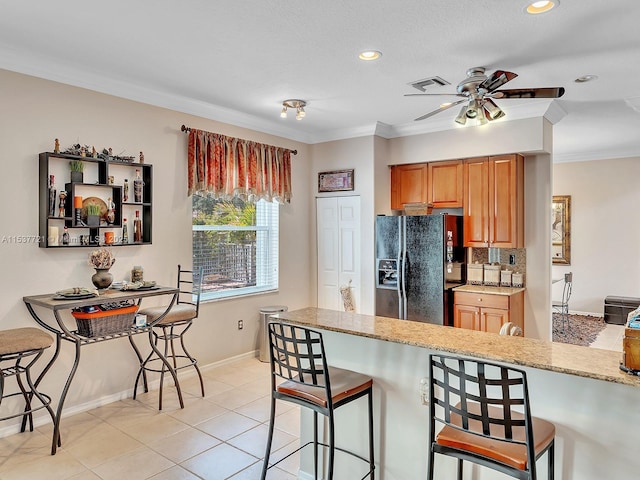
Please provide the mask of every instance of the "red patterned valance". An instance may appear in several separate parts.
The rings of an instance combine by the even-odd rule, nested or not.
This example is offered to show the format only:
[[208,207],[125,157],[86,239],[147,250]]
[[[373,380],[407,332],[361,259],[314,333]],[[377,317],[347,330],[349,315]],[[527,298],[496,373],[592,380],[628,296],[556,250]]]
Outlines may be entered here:
[[280,203],[291,203],[291,150],[195,129],[188,129],[188,195],[195,193],[222,199],[230,199],[234,197],[241,197],[251,201],[263,199]]

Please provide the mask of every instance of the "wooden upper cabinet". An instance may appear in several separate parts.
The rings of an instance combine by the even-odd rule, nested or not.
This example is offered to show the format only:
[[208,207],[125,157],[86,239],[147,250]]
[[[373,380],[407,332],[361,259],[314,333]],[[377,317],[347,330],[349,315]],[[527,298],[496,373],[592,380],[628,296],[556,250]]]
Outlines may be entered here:
[[421,202],[428,203],[427,194],[428,166],[425,162],[424,164],[395,165],[391,167],[391,209],[400,210],[404,208],[404,204]]
[[433,204],[433,208],[459,208],[463,206],[463,160],[454,160],[452,161],[433,162],[428,164],[428,189],[427,194],[428,202]]
[[524,246],[524,160],[522,156],[513,154],[464,160],[464,246],[475,247],[520,248]]

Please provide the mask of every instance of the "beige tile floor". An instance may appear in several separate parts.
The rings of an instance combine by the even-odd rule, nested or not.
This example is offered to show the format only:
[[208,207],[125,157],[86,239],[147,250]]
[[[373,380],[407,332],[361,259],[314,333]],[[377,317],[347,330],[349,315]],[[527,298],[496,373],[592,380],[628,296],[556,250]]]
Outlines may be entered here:
[[623,352],[624,325],[606,324],[605,328],[598,336],[594,342],[589,345],[590,347]]
[[[185,409],[179,409],[174,387],[165,388],[163,411],[157,411],[157,390],[138,396],[137,400],[128,399],[110,404],[63,419],[61,428],[63,445],[55,456],[50,456],[51,423],[32,431],[0,438],[0,480],[92,480],[96,479],[115,480],[190,480],[195,479],[218,480],[255,480],[260,478],[269,418],[270,385],[268,364],[255,359],[245,359],[203,372],[206,398],[199,397],[199,385],[195,376],[181,381],[185,403]],[[300,407],[278,401],[272,459],[276,460],[298,446]],[[268,480],[295,480],[300,460],[294,455],[269,471]]]

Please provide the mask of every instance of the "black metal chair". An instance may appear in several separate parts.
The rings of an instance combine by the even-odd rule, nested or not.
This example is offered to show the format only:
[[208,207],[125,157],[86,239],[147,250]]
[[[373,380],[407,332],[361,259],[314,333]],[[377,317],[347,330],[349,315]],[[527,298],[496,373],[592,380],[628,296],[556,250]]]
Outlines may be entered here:
[[[31,368],[54,341],[51,335],[37,328],[25,327],[0,331],[0,405],[5,400],[12,397],[22,396],[24,403],[24,407],[20,412],[3,411],[0,415],[0,421],[22,417],[21,433],[25,431],[28,421],[30,431],[33,431],[33,412],[46,408],[55,426],[55,414],[50,406],[51,400],[50,396],[38,391],[37,387],[40,380],[46,371],[42,373],[34,383],[31,376]],[[10,377],[15,377],[19,391],[7,394],[5,380]],[[40,405],[33,405],[33,396],[39,401]],[[33,357],[25,364],[20,363],[29,357]],[[23,384],[23,375],[27,385]],[[60,440],[58,436],[58,446],[60,446]]]
[[553,301],[552,304],[553,311],[561,315],[563,327],[563,332],[566,326],[568,330],[570,326],[569,321],[569,301],[571,296],[572,290],[572,272],[564,274],[564,281],[563,292],[561,301]]
[[[356,372],[327,366],[323,341],[321,333],[307,328],[274,322],[268,324],[271,371],[271,408],[268,437],[261,479],[265,480],[269,469],[308,445],[314,445],[314,476],[318,480],[318,446],[326,447],[329,453],[326,480],[333,480],[335,451],[346,453],[368,464],[369,470],[362,478],[375,479],[373,432],[372,378]],[[270,466],[269,461],[275,423],[276,400],[284,400],[313,410],[314,424],[314,440],[306,443]],[[369,459],[335,445],[334,410],[364,396],[368,399]],[[318,413],[328,419],[328,444],[318,442]],[[285,380],[278,384],[279,379]]]
[[[183,269],[178,265],[177,287],[180,291],[176,303],[165,317],[156,324],[150,333],[150,340],[157,346],[160,341],[164,342],[163,355],[172,365],[175,372],[185,368],[193,367],[199,378],[201,393],[205,397],[203,378],[196,360],[188,351],[184,342],[184,336],[192,325],[194,319],[198,317],[201,292],[202,274],[202,267],[197,271]],[[148,391],[146,371],[150,371],[160,373],[159,401],[159,410],[162,410],[162,397],[164,376],[168,371],[167,366],[152,350],[142,363],[138,372],[134,388],[133,398],[136,398],[138,384],[141,377],[143,378],[144,392]],[[147,324],[152,323],[166,311],[167,305],[141,309],[138,313],[147,316]],[[183,406],[182,395],[179,383],[175,381],[181,408]],[[180,351],[176,350],[176,340],[179,340]],[[154,367],[159,361],[161,365],[159,369]]]
[[[457,480],[462,480],[464,460],[494,469],[515,478],[536,480],[536,460],[547,451],[548,457],[548,479],[554,480],[554,452],[555,426],[550,422],[531,416],[529,403],[526,373],[522,370],[491,363],[444,355],[432,354],[430,358],[430,446],[428,472],[428,480],[433,480],[435,453],[458,458]],[[444,424],[443,428],[436,434],[436,423]]]

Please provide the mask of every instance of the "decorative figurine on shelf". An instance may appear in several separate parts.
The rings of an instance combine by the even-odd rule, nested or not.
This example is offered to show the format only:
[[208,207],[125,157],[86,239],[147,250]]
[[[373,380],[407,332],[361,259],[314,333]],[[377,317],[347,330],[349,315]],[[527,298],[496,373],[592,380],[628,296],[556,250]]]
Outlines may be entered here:
[[129,186],[128,179],[124,179],[123,192],[123,202],[127,202],[129,197],[128,198],[129,192]]
[[94,145],[93,147],[92,145],[92,156],[93,158],[97,158],[97,152]]
[[110,196],[107,202],[108,208],[106,216],[106,220],[109,225],[113,225],[115,221],[115,204],[112,200]]
[[112,148],[110,146],[108,149],[108,156],[111,157],[113,156]]
[[140,153],[139,158],[140,164],[144,164],[144,154],[141,150]]
[[80,155],[81,157],[85,157],[86,155],[86,151],[84,146],[81,146],[80,149]]
[[127,223],[127,219],[123,217],[122,237],[121,243],[126,244],[130,243],[129,242],[128,230]]
[[136,175],[133,183],[134,189],[134,202],[138,203],[142,203],[143,193],[143,182],[140,176],[140,170],[136,168],[135,175]]
[[64,217],[65,215],[65,208],[67,192],[65,191],[60,191],[59,196],[59,212],[58,216],[60,217]]
[[136,210],[135,215],[136,215],[134,221],[134,243],[141,243],[143,238],[142,231],[142,222],[139,215],[139,210]]
[[54,148],[53,152],[57,154],[60,153],[60,148],[59,139],[57,138],[55,138],[54,144]]
[[64,228],[64,232],[62,238],[62,245],[69,245],[69,237],[68,228],[66,225]]
[[54,175],[49,175],[49,210],[48,215],[52,218],[55,214],[55,208],[56,192],[54,182]]

